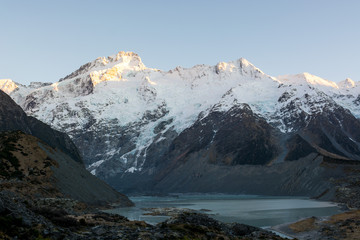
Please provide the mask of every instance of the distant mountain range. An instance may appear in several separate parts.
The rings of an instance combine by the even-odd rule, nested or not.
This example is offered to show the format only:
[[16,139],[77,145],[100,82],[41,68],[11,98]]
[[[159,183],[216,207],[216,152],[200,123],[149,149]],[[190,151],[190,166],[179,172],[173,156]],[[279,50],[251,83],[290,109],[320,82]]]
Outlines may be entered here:
[[82,66],[77,70],[55,83],[33,83],[26,87],[7,79],[0,80],[0,88],[7,93],[30,115],[69,135],[79,150],[89,171],[103,179],[119,190],[129,192],[214,192],[319,195],[330,189],[329,176],[341,176],[343,172],[324,168],[324,161],[353,164],[360,160],[360,83],[349,79],[336,83],[307,73],[271,77],[244,59],[228,62],[221,62],[214,66],[198,65],[188,69],[178,67],[167,72],[146,67],[137,54],[120,52],[114,56],[99,58]]

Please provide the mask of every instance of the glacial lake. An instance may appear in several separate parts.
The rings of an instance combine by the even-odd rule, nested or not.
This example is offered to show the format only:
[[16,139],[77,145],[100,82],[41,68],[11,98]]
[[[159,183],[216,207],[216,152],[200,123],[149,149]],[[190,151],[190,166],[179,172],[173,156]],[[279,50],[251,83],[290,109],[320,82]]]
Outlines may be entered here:
[[314,216],[321,217],[333,215],[341,212],[340,207],[336,204],[329,202],[318,201],[300,197],[273,197],[265,196],[243,195],[204,194],[199,195],[189,194],[181,194],[177,195],[163,197],[143,196],[129,197],[135,203],[135,207],[121,208],[117,208],[106,210],[106,212],[117,214],[127,217],[130,220],[138,220],[145,221],[151,224],[155,224],[170,218],[166,216],[158,216],[142,215],[148,211],[142,210],[145,208],[162,208],[169,207],[184,208],[196,210],[208,209],[205,213],[218,220],[229,223],[236,222],[264,228],[290,222],[296,221],[300,219]]

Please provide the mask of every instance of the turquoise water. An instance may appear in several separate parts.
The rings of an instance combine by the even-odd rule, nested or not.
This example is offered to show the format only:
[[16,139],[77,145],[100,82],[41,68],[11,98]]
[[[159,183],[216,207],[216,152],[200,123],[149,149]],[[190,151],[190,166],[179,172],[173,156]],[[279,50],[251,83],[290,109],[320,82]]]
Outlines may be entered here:
[[183,208],[187,208],[197,210],[206,209],[211,210],[206,212],[214,218],[224,222],[237,222],[260,227],[266,227],[273,226],[284,223],[296,221],[302,218],[314,216],[319,217],[332,215],[341,212],[339,207],[335,204],[330,202],[315,201],[307,198],[295,197],[276,197],[245,195],[221,195],[223,194],[191,195],[182,194],[173,196],[161,197],[142,196],[138,197],[129,197],[137,206],[128,208],[118,208],[106,210],[108,212],[122,215],[132,220],[141,220],[153,224],[166,220],[169,217],[163,216],[154,216],[142,215],[146,212],[142,208],[172,207]]

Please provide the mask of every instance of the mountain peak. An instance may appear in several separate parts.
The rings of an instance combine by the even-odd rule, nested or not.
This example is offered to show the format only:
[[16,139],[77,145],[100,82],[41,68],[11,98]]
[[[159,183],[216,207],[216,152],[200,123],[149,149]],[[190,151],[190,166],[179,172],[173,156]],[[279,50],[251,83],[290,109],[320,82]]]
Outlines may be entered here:
[[6,93],[9,94],[14,91],[14,90],[18,88],[18,86],[15,82],[10,79],[0,79],[0,89]]
[[131,67],[138,67],[141,69],[142,69],[146,68],[138,54],[137,54],[133,52],[127,52],[121,51],[116,54],[111,56],[109,56],[106,58],[102,57],[100,58],[104,65],[106,65],[110,63],[113,63],[127,65]]
[[229,64],[234,64],[241,68],[241,69],[246,68],[258,69],[260,71],[258,68],[257,68],[251,63],[246,59],[241,57],[241,58],[238,59],[234,61],[229,62]]
[[226,71],[230,72],[239,71],[245,73],[251,73],[257,75],[266,75],[261,70],[244,58],[243,58],[236,59],[238,60],[227,62],[220,62],[215,66],[216,72],[217,73],[221,73],[219,72]]
[[338,83],[339,87],[342,88],[351,88],[355,87],[356,83],[352,79],[348,78],[346,78],[346,79]]
[[337,84],[335,82],[327,80],[309,73],[306,72],[302,73],[293,75],[289,74],[290,75],[282,75],[277,77],[281,82],[285,83],[296,84],[307,83],[311,85],[321,86],[324,87],[329,87],[337,89],[339,88]]
[[[101,75],[106,72],[112,75],[118,75],[125,70],[138,71],[146,69],[146,66],[142,62],[140,57],[136,53],[120,51],[116,54],[111,56],[105,57],[99,57],[93,61],[87,63],[83,65],[77,70],[65,77],[59,80],[60,82],[65,80],[70,79],[77,77],[81,75]],[[98,82],[100,81],[95,81]]]
[[242,57],[238,59],[237,62],[241,63],[247,66],[248,65],[250,65],[255,66],[246,59]]

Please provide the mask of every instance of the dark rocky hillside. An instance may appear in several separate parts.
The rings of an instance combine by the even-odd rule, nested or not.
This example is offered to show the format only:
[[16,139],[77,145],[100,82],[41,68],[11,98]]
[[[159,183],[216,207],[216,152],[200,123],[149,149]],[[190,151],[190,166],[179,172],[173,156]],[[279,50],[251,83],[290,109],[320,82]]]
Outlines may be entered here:
[[20,193],[24,196],[37,198],[38,197],[54,197],[69,198],[93,205],[104,205],[112,203],[116,203],[122,206],[129,206],[133,204],[127,197],[117,192],[105,183],[88,172],[84,167],[81,159],[75,146],[67,135],[52,129],[47,125],[39,121],[32,117],[27,117],[21,108],[8,96],[4,92],[0,91],[0,177],[2,180],[0,184],[1,189],[9,190]]
[[242,164],[261,165],[269,162],[277,155],[277,148],[272,135],[274,129],[263,119],[254,114],[248,105],[233,106],[228,112],[211,111],[209,115],[200,119],[174,139],[169,149],[168,158],[173,159],[177,159],[177,161],[186,161],[186,158],[195,153],[207,149],[208,153],[209,163],[224,165],[235,165]]
[[45,142],[50,146],[54,148],[57,148],[64,152],[73,158],[76,162],[82,163],[82,160],[80,156],[76,147],[68,136],[67,134],[57,131],[53,129],[49,126],[38,120],[36,118],[27,116],[20,106],[17,105],[7,94],[0,90],[0,131],[5,131],[20,130],[25,133],[32,135],[40,139]]
[[40,198],[67,198],[72,199],[92,205],[103,206],[112,203],[121,206],[128,206],[132,205],[131,201],[125,196],[115,191],[104,182],[98,179],[87,171],[81,164],[76,162],[70,157],[59,150],[53,148],[37,138],[18,131],[0,133],[0,190],[9,190],[20,194],[25,197],[35,199]]
[[313,117],[309,123],[301,132],[305,138],[307,138],[309,142],[329,152],[337,154],[355,160],[360,160],[360,121],[353,116],[349,111],[341,107],[331,110],[326,109],[323,113]]
[[[147,159],[144,164],[141,172],[128,173],[106,178],[109,183],[122,192],[216,192],[250,194],[285,195],[297,195],[315,197],[321,195],[323,199],[335,200],[335,193],[338,189],[338,185],[328,179],[339,179],[345,177],[347,173],[344,169],[350,167],[357,168],[358,164],[353,165],[359,157],[358,138],[357,133],[360,129],[359,121],[349,112],[340,107],[332,110],[325,109],[321,113],[305,117],[299,122],[308,121],[305,125],[299,125],[298,131],[291,133],[282,133],[253,112],[247,104],[237,104],[226,112],[217,111],[218,107],[214,107],[208,115],[199,117],[193,125],[177,135],[173,133],[171,129],[163,135],[163,140],[154,142],[147,150]],[[328,161],[333,162],[330,168]],[[109,169],[105,164],[103,169]]]

